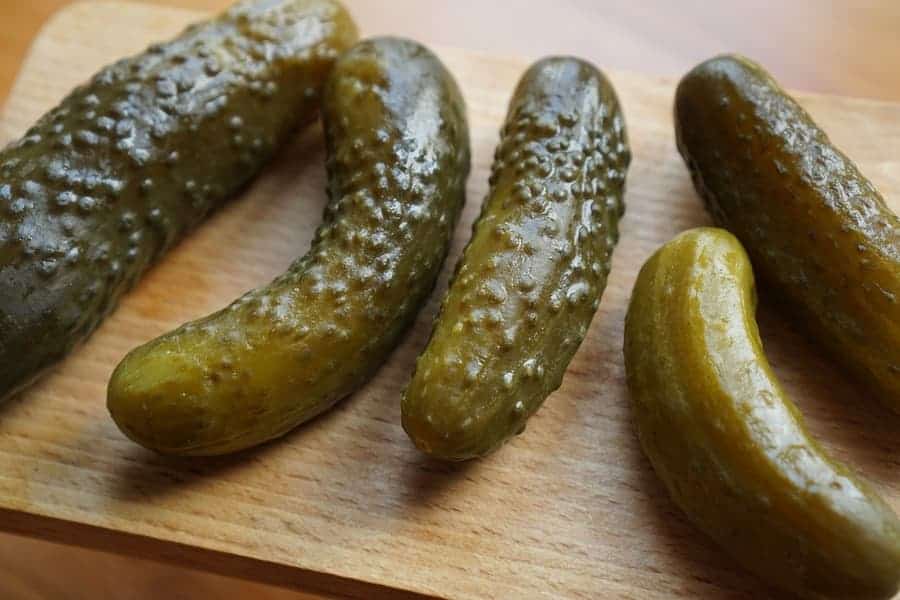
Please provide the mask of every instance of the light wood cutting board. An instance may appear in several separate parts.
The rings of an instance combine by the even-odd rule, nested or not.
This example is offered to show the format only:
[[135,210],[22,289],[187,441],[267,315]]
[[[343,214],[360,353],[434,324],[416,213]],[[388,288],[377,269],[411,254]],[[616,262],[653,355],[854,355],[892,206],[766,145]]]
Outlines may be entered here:
[[[487,459],[453,467],[429,461],[412,447],[399,425],[399,396],[424,341],[448,272],[467,237],[486,189],[488,168],[511,89],[526,65],[524,61],[436,48],[460,82],[468,103],[474,158],[467,205],[443,279],[410,335],[369,385],[329,413],[279,441],[233,457],[185,462],[161,458],[124,439],[105,410],[105,386],[112,369],[129,349],[181,323],[218,309],[246,290],[267,282],[307,248],[324,206],[324,148],[318,128],[301,135],[250,188],[165,258],[123,302],[92,339],[39,384],[0,411],[0,529],[126,554],[168,561],[266,582],[357,597],[528,598],[754,598],[770,593],[695,531],[675,509],[641,453],[632,428],[621,354],[623,321],[630,290],[640,265],[656,247],[686,228],[708,223],[675,149],[670,113],[674,82],[619,72],[609,73],[623,102],[635,159],[628,178],[627,213],[609,284],[589,334],[569,369],[562,388],[548,399],[524,434]],[[760,323],[771,362],[826,447],[861,471],[900,509],[900,421],[879,407],[767,303],[764,289]],[[145,5],[99,2],[76,4],[54,17],[34,44],[0,121],[0,139],[11,139],[103,64],[173,35],[201,14]],[[812,113],[900,210],[900,105],[854,99],[800,95]],[[603,56],[589,56],[600,67]]]

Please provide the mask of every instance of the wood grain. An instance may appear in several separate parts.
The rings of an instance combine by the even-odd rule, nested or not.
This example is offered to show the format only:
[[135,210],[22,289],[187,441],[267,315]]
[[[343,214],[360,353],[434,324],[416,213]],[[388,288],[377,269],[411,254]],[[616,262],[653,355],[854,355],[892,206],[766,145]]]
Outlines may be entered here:
[[[801,89],[863,97],[900,100],[900,79],[896,76],[900,58],[900,3],[895,0],[723,0],[640,0],[453,0],[343,0],[368,33],[395,33],[438,44],[529,58],[552,53],[575,53],[608,67],[677,77],[702,59],[723,51],[738,51],[749,55],[778,71],[785,84]],[[0,0],[0,22],[5,30],[0,40],[0,101],[4,98],[30,42],[39,27],[52,12],[77,0]],[[220,10],[230,0],[141,0],[148,3],[203,10]]]
[[[7,600],[153,600],[227,599],[236,598],[259,600],[325,600],[325,596],[301,592],[174,566],[170,564],[144,560],[39,540],[34,538],[5,534],[4,541],[0,546],[0,598]],[[331,600],[339,597],[328,595]]]
[[[125,440],[108,417],[104,405],[105,384],[113,367],[129,349],[183,322],[221,307],[243,291],[268,281],[307,248],[324,203],[323,149],[318,129],[299,136],[245,195],[220,212],[154,269],[92,338],[49,377],[0,411],[0,529],[199,568],[242,578],[357,597],[534,598],[756,598],[767,592],[688,525],[666,496],[639,449],[631,425],[621,357],[622,328],[627,299],[639,266],[656,247],[683,229],[708,223],[673,145],[671,117],[672,81],[612,70],[626,114],[635,160],[628,179],[627,211],[609,285],[587,339],[571,365],[563,385],[531,421],[526,432],[488,459],[456,466],[433,463],[416,452],[399,426],[399,395],[425,339],[445,278],[408,338],[369,385],[334,410],[278,442],[233,457],[178,462],[156,456]],[[896,508],[900,507],[899,422],[862,393],[766,304],[764,291],[760,323],[771,362],[826,447],[868,476]],[[74,5],[48,23],[24,65],[0,123],[0,139],[20,135],[34,119],[105,62],[175,33],[197,13],[105,1]],[[457,230],[450,266],[461,248],[485,192],[488,169],[508,96],[527,61],[436,47],[460,82],[468,103],[474,156],[467,208]],[[802,102],[885,193],[896,211],[900,206],[900,105],[802,94]]]

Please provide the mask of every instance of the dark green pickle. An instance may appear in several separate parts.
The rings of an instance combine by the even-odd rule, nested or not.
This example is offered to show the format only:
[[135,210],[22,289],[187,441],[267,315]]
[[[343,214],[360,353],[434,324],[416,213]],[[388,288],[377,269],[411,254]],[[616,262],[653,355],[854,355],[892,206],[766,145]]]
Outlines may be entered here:
[[695,524],[747,568],[774,585],[806,598],[843,600],[886,599],[896,594],[900,580],[900,520],[878,494],[841,464],[829,458],[807,431],[795,404],[786,396],[766,359],[755,318],[756,296],[752,269],[746,252],[735,237],[721,228],[699,228],[681,234],[658,250],[643,266],[635,284],[626,320],[624,350],[627,379],[638,434],[645,453],[675,502]]
[[38,121],[23,138],[0,152],[0,399],[9,398],[88,336],[114,307],[120,297],[161,254],[252,177],[296,127],[315,118],[321,86],[336,57],[356,39],[356,27],[340,5],[330,0],[262,0],[239,4],[214,20],[189,27],[181,36],[105,68]]
[[463,99],[450,73],[429,50],[411,41],[383,38],[361,42],[339,59],[324,89],[323,116],[326,137],[329,204],[309,252],[269,285],[246,294],[224,310],[180,328],[132,351],[115,370],[108,391],[108,410],[124,433],[139,443],[158,452],[186,455],[211,455],[236,451],[277,437],[324,411],[364,383],[385,360],[433,289],[463,204],[470,159],[468,132]]
[[428,346],[418,360],[416,370],[402,398],[402,423],[418,449],[444,460],[463,460],[485,455],[525,428],[526,421],[561,383],[566,367],[585,336],[604,289],[618,232],[617,224],[624,212],[624,181],[630,158],[623,117],[614,90],[603,74],[590,64],[574,58],[553,57],[538,62],[525,73],[512,98],[490,177],[491,187],[437,319]]
[[734,233],[746,247],[760,280],[784,297],[807,329],[861,380],[868,385],[885,405],[900,413],[900,221],[852,161],[836,148],[812,119],[760,66],[740,56],[720,56],[701,64],[685,76],[678,87],[674,111],[679,149],[692,173],[694,183],[716,222]]

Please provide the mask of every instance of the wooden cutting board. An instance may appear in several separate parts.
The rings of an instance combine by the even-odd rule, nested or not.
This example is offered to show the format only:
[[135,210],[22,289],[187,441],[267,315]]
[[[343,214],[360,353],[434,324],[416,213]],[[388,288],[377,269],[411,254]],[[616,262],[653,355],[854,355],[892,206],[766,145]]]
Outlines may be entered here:
[[[153,270],[88,342],[38,385],[0,410],[0,529],[300,588],[356,597],[529,598],[756,598],[769,592],[687,524],[672,504],[639,449],[631,424],[621,353],[623,321],[630,290],[640,265],[656,247],[686,228],[708,223],[674,147],[671,115],[673,81],[619,72],[610,73],[624,104],[634,156],[628,180],[627,213],[609,284],[588,336],[569,369],[563,385],[530,422],[524,434],[487,459],[456,466],[431,462],[413,448],[399,425],[399,396],[425,340],[440,295],[486,190],[488,168],[511,89],[526,65],[522,60],[436,48],[460,82],[468,103],[474,158],[467,205],[442,282],[409,336],[371,383],[329,413],[275,443],[231,457],[186,461],[161,458],[124,439],[105,410],[105,385],[113,367],[129,349],[181,323],[218,309],[249,288],[265,283],[306,250],[324,205],[324,153],[318,128],[299,136],[244,195],[212,218]],[[825,447],[860,470],[900,510],[900,421],[876,405],[766,302],[764,289],[760,323],[771,361]],[[173,35],[201,14],[136,4],[99,2],[75,4],[48,23],[27,58],[0,123],[0,138],[11,139],[103,64]],[[900,210],[900,105],[854,99],[800,95],[810,111]]]

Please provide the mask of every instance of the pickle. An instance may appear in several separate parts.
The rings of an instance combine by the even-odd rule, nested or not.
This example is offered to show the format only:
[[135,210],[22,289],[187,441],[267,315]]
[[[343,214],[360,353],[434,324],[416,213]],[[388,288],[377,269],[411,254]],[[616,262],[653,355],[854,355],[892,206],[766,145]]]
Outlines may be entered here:
[[744,244],[761,281],[782,297],[812,336],[818,340],[887,406],[900,413],[900,221],[850,159],[836,149],[815,122],[759,65],[739,56],[720,56],[698,66],[681,80],[676,96],[675,111],[678,147],[691,171],[696,188],[717,223],[733,232]]
[[23,138],[0,152],[0,400],[11,397],[90,334],[146,269],[162,254],[225,199],[241,189],[296,127],[315,118],[320,88],[338,53],[353,43],[357,30],[344,9],[332,0],[263,0],[236,5],[217,19],[189,27],[181,36],[103,69],[89,83],[77,89],[36,123]]
[[402,426],[419,449],[444,460],[464,460],[490,453],[525,427],[526,421],[561,383],[564,372],[587,331],[604,289],[618,232],[617,224],[624,211],[624,181],[630,158],[624,122],[614,90],[605,77],[589,63],[573,58],[553,57],[538,62],[525,73],[512,98],[490,177],[491,187],[433,329],[402,400]]
[[385,360],[433,289],[463,204],[470,159],[468,133],[463,100],[451,75],[430,51],[411,41],[383,38],[359,43],[340,58],[326,84],[323,99],[323,118],[326,137],[329,204],[309,251],[269,285],[250,292],[220,312],[184,326],[132,351],[115,370],[108,391],[108,410],[123,432],[137,443],[166,454],[211,455],[235,451],[275,438],[322,412],[363,384]]
[[693,522],[743,565],[772,584],[808,598],[860,599],[890,598],[896,591],[900,577],[900,522],[885,502],[845,466],[830,459],[806,431],[797,408],[785,395],[766,358],[755,319],[756,300],[753,275],[747,255],[735,236],[722,229],[700,228],[683,233],[657,251],[642,268],[636,282],[626,318],[624,350],[627,379],[639,438],[644,450],[674,500]]

